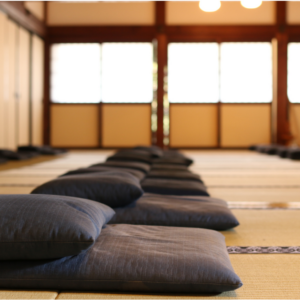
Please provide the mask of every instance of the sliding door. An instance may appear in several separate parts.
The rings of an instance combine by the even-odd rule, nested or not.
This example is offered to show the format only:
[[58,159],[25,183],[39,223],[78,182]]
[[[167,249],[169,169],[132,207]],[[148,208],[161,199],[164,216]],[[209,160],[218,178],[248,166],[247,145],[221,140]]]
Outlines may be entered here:
[[151,105],[153,98],[153,47],[151,43],[106,43],[100,44],[96,43],[88,44],[52,44],[51,49],[51,73],[50,77],[51,121],[51,145],[59,147],[130,147],[140,144],[151,145]]
[[226,148],[247,147],[252,144],[271,143],[271,113],[272,91],[272,48],[270,43],[170,43],[168,47],[168,81],[167,79],[169,109],[170,147],[189,147],[193,148],[210,147],[221,147]]

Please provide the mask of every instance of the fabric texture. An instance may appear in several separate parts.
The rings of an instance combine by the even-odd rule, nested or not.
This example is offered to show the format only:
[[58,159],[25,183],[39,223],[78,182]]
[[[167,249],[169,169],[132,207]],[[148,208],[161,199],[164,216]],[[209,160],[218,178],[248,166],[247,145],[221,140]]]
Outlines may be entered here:
[[231,265],[222,234],[215,231],[203,229],[129,225],[109,225],[103,229],[95,244],[88,250],[82,254],[54,260],[26,261],[0,261],[0,287],[8,289],[16,288],[21,289],[40,289],[94,291],[137,292],[165,293],[169,292],[180,293],[218,293],[236,289],[242,286],[242,282],[235,273]]
[[158,164],[153,163],[151,166],[151,171],[158,170],[162,170],[166,171],[167,170],[182,171],[186,171],[190,172],[187,166],[185,165],[167,164],[162,164],[164,163]]
[[203,183],[203,182],[198,174],[195,174],[188,171],[167,170],[161,170],[163,169],[159,170],[149,170],[151,171],[147,174],[146,178],[155,178],[170,179],[185,180],[189,180],[198,181]]
[[114,209],[116,213],[109,223],[112,224],[127,224],[150,225],[166,226],[189,227],[204,228],[218,230],[226,230],[238,226],[239,222],[227,206],[225,201],[203,196],[204,197],[197,196],[192,199],[184,196],[168,196],[153,194],[144,194],[140,199],[126,207]]
[[73,175],[61,177],[43,184],[32,191],[33,194],[39,194],[60,195],[83,198],[93,200],[107,205],[114,208],[125,206],[141,197],[143,193],[138,179],[129,173],[123,172],[110,171],[108,172],[96,173]]
[[1,214],[0,223],[0,260],[26,260],[51,259],[80,254],[85,250],[92,246],[100,234],[102,227],[110,220],[114,213],[112,209],[105,205],[90,200],[68,197],[48,195],[0,195],[0,210]]
[[141,183],[142,188],[145,192],[150,193],[166,195],[184,195],[205,196],[209,196],[205,186],[200,182],[188,180],[183,180],[163,179],[145,178]]
[[164,157],[154,159],[151,161],[155,164],[170,164],[181,165],[190,166],[193,162],[193,161],[187,158],[181,157],[168,157],[162,156]]
[[120,161],[133,161],[145,163],[150,164],[152,163],[152,157],[151,153],[147,152],[148,151],[129,149],[131,150],[122,150],[118,152],[117,151],[114,155],[107,158],[107,161],[115,160]]
[[137,146],[134,148],[132,148],[138,150],[142,150],[150,153],[152,157],[153,158],[158,157],[162,157],[163,155],[163,150],[160,148],[156,146]]
[[145,173],[144,172],[133,169],[127,168],[118,168],[107,166],[98,166],[100,167],[96,167],[82,168],[70,171],[60,176],[61,177],[65,176],[83,174],[94,173],[98,173],[110,171],[125,172],[130,174],[137,178],[137,179],[141,181],[145,177]]
[[124,168],[128,169],[128,168],[144,172],[144,173],[148,173],[151,167],[149,164],[147,164],[140,162],[121,161],[106,161],[106,162],[94,164],[95,165],[89,166],[91,167],[106,166],[118,168]]

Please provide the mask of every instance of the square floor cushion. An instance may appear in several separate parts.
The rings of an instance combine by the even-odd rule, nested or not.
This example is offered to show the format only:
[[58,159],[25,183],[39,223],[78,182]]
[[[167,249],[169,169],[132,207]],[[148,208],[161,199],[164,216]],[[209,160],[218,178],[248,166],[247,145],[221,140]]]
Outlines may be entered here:
[[111,207],[120,207],[125,206],[138,199],[143,193],[138,179],[129,173],[123,172],[110,171],[106,172],[85,174],[73,175],[61,177],[45,183],[33,190],[31,194],[40,194],[59,195],[83,198],[93,200],[107,205]]
[[151,166],[151,171],[158,170],[167,170],[182,171],[186,171],[191,172],[187,166],[186,165],[170,164],[157,164],[153,163]]
[[162,157],[163,155],[163,150],[160,148],[156,146],[137,146],[132,149],[147,151],[146,152],[152,153],[151,154],[152,158],[157,157]]
[[27,261],[0,261],[0,289],[43,289],[60,290],[126,292],[159,293],[219,293],[236,289],[242,286],[242,282],[231,266],[223,235],[215,231],[205,229],[131,225],[120,224],[116,225],[108,225],[102,231],[96,242],[92,247],[82,254],[55,260]]
[[108,166],[110,167],[132,169],[144,172],[144,173],[148,173],[151,168],[152,167],[148,164],[140,162],[122,161],[107,161],[105,162],[99,163],[91,165],[90,167]]
[[146,175],[144,172],[133,169],[127,168],[117,168],[109,166],[97,166],[99,167],[79,168],[81,169],[72,170],[60,176],[61,177],[65,176],[82,174],[107,172],[108,171],[112,171],[125,172],[130,174],[134,176],[139,180],[142,180],[145,176]]
[[287,157],[294,160],[300,160],[300,148],[290,148],[287,154]]
[[91,247],[99,236],[102,228],[111,218],[115,212],[110,207],[96,202],[84,199],[69,197],[49,195],[0,195],[0,260],[25,260],[52,259],[79,254]]
[[147,174],[146,178],[155,178],[160,179],[158,178],[165,179],[170,179],[185,180],[189,180],[198,181],[203,183],[203,181],[201,180],[199,175],[188,171],[168,170],[170,169],[165,170],[161,169],[152,170],[152,168],[148,174]]
[[166,157],[164,156],[160,158],[154,158],[152,161],[153,164],[166,164],[190,166],[193,162],[191,159],[183,157]]
[[184,195],[205,196],[209,196],[206,188],[204,184],[199,181],[186,180],[164,179],[145,178],[141,183],[142,188],[144,192],[157,194],[168,195]]
[[116,161],[114,160],[121,161],[132,161],[141,162],[149,164],[153,163],[152,162],[152,157],[151,153],[147,152],[148,151],[129,149],[131,150],[124,150],[117,152],[113,155],[107,158],[107,161]]
[[116,208],[114,217],[111,219],[110,224],[127,224],[150,225],[166,226],[189,227],[204,228],[218,230],[226,230],[238,226],[239,222],[227,206],[225,201],[204,196],[184,197],[186,196],[171,196],[152,194],[144,194],[142,197],[133,203],[123,208]]

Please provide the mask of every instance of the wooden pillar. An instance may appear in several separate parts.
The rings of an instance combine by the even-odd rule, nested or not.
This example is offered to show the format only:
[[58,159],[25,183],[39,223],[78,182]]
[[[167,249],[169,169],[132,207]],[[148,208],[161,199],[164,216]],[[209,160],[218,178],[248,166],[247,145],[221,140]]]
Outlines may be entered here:
[[165,3],[166,2],[162,1],[155,2],[156,8],[155,10],[156,14],[156,21],[157,33],[156,37],[157,41],[157,61],[158,65],[157,76],[158,83],[157,88],[157,134],[156,138],[157,142],[157,146],[162,147],[164,146],[163,142],[164,138],[164,130],[163,126],[164,112],[164,70],[167,63],[167,38],[165,32]]
[[288,36],[286,30],[286,2],[282,1],[276,1],[276,10],[277,32],[276,36],[277,42],[277,96],[273,98],[277,98],[276,113],[275,117],[277,121],[277,126],[276,143],[286,145],[292,138],[290,131],[289,124],[289,110],[288,112],[289,103],[287,95],[287,54]]

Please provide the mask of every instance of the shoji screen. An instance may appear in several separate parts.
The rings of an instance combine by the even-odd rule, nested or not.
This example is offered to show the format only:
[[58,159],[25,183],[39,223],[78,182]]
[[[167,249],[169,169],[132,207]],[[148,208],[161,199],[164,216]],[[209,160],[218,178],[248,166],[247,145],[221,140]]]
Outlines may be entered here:
[[7,20],[6,16],[2,13],[0,11],[0,149],[5,147],[5,104],[4,99],[5,95],[4,88],[5,84],[4,79],[5,74],[4,70],[5,56],[6,51],[5,50],[6,44],[6,40],[5,36],[7,24]]
[[17,62],[18,66],[17,71],[17,83],[18,105],[18,114],[17,112],[18,120],[18,145],[21,146],[30,144],[30,131],[29,133],[30,125],[30,97],[29,99],[30,79],[29,75],[30,73],[30,35],[28,31],[22,28],[19,28],[18,37],[18,49]]
[[31,109],[31,141],[33,145],[43,145],[42,134],[43,126],[42,122],[43,118],[43,71],[44,59],[43,55],[44,51],[44,42],[38,36],[34,35],[32,37],[32,58],[31,62],[32,74],[31,82],[32,80],[31,89],[32,102]]
[[170,147],[216,147],[218,143],[218,107],[217,103],[219,100],[219,47],[217,43],[170,43],[168,47],[168,98],[170,105],[169,111],[170,119]]
[[8,19],[7,46],[6,50],[7,52],[7,56],[5,62],[5,75],[7,76],[8,84],[7,94],[5,97],[6,106],[5,113],[5,117],[6,123],[5,127],[6,139],[6,147],[12,150],[16,150],[17,146],[17,129],[16,100],[16,64],[17,42],[17,38],[18,28],[16,24]]

